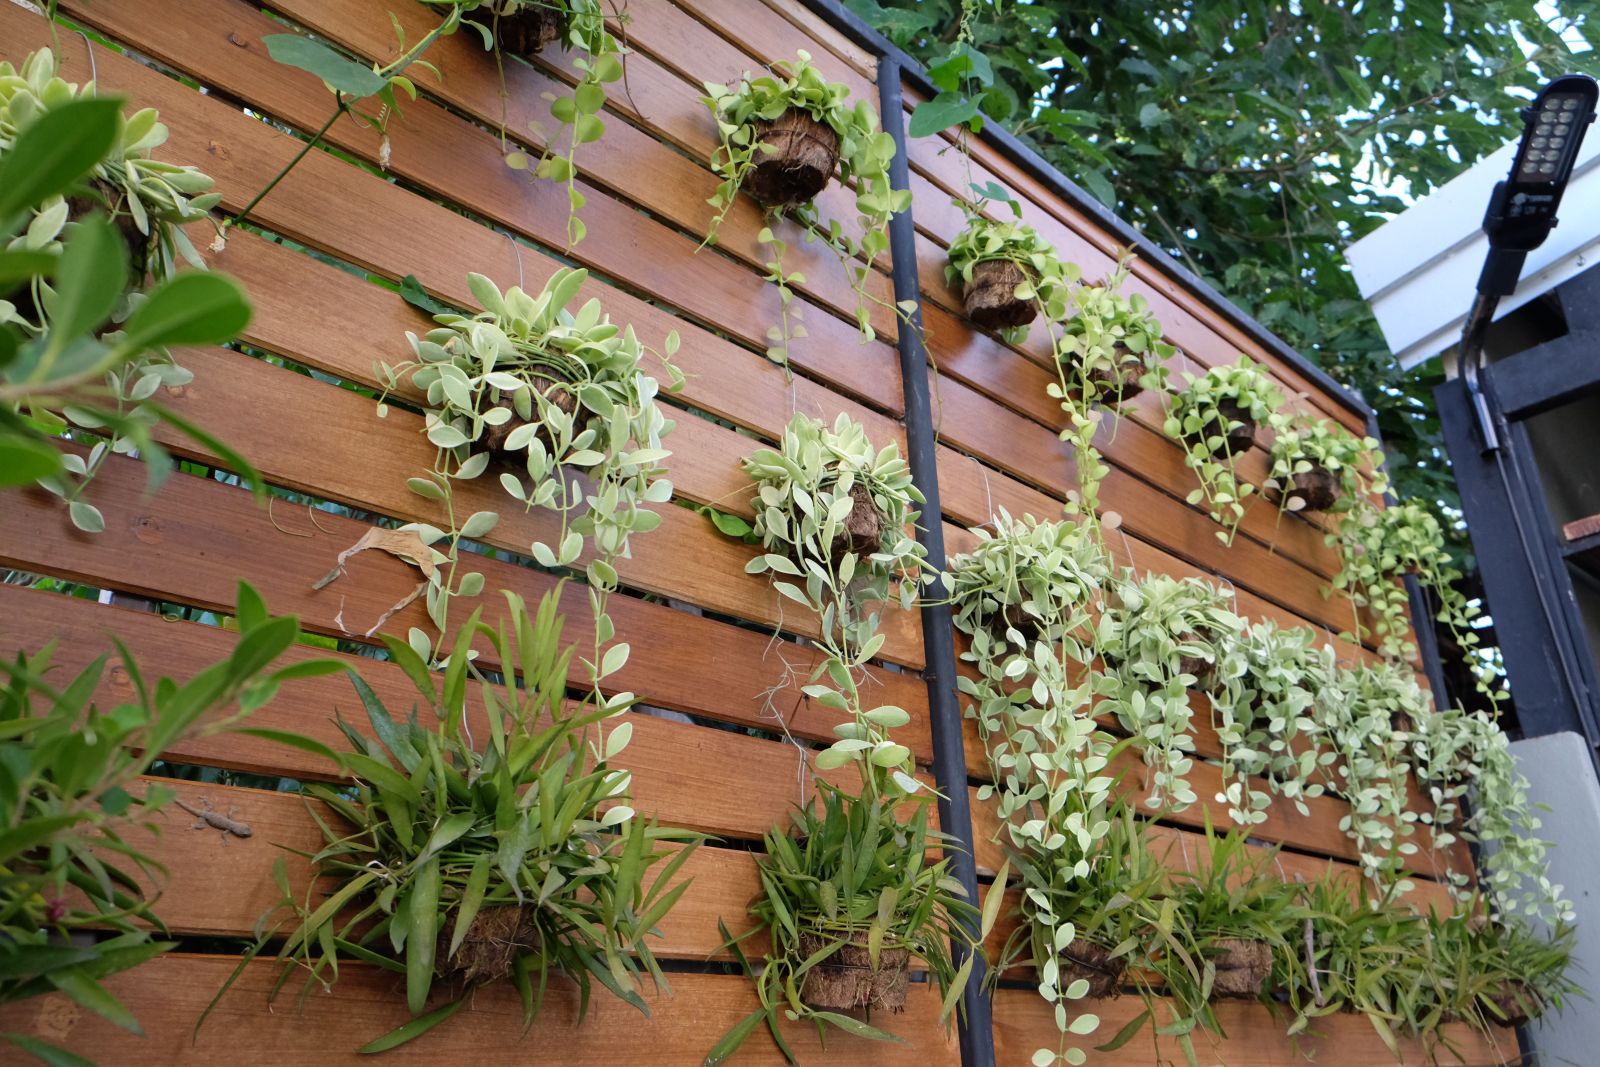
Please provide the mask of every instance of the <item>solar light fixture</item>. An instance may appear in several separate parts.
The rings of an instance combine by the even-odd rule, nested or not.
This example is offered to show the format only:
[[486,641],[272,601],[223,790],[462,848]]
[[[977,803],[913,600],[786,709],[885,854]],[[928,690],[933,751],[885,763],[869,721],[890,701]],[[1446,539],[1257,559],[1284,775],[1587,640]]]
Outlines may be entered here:
[[1587,128],[1593,122],[1600,86],[1587,75],[1563,75],[1553,79],[1521,113],[1525,126],[1508,179],[1496,185],[1482,224],[1491,247],[1479,277],[1476,296],[1463,329],[1460,355],[1462,370],[1484,437],[1485,453],[1498,448],[1498,439],[1479,379],[1485,334],[1501,297],[1514,293],[1528,252],[1540,246],[1557,224],[1557,211]]

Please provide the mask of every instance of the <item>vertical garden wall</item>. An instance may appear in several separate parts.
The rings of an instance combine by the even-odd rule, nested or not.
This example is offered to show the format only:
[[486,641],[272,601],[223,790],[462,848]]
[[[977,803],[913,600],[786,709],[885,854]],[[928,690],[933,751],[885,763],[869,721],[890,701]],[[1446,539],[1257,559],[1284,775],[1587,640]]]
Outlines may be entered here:
[[[978,137],[964,154],[945,135],[904,140],[912,226],[862,274],[788,223],[769,225],[748,197],[732,198],[714,244],[702,247],[720,182],[707,163],[720,142],[702,83],[726,83],[803,51],[856,101],[904,100],[884,124],[898,131],[927,88],[917,75],[883,93],[879,54],[799,0],[630,0],[625,79],[607,82],[603,137],[579,145],[574,183],[532,178],[525,164],[569,131],[548,114],[575,77],[559,46],[530,62],[494,56],[470,31],[440,38],[408,74],[422,91],[373,126],[344,115],[264,199],[254,200],[329,117],[331,96],[317,76],[273,61],[262,38],[287,32],[313,36],[364,62],[386,63],[440,24],[440,10],[411,0],[61,0],[60,11],[90,32],[64,32],[15,4],[0,5],[0,61],[54,46],[64,77],[157,109],[171,134],[154,155],[211,174],[223,217],[250,208],[221,241],[206,223],[189,227],[209,266],[242,282],[255,313],[236,345],[177,352],[194,379],[166,392],[171,409],[238,448],[276,491],[263,509],[216,456],[187,437],[168,442],[187,463],[154,493],[137,459],[110,456],[91,487],[104,532],[75,531],[57,499],[32,489],[0,499],[0,565],[115,595],[99,599],[0,585],[0,644],[8,654],[59,639],[56,663],[75,670],[123,641],[148,675],[186,676],[228,653],[236,582],[245,580],[320,640],[288,657],[331,656],[356,670],[398,718],[417,701],[401,665],[378,656],[378,633],[431,632],[427,568],[383,548],[340,555],[403,522],[453,526],[437,496],[407,486],[439,463],[415,385],[387,374],[435,324],[399,288],[463,310],[485,303],[472,274],[537,295],[564,267],[588,268],[572,307],[592,297],[649,350],[670,351],[684,383],[659,399],[674,426],[663,441],[672,495],[632,537],[605,608],[628,657],[598,687],[638,694],[625,755],[637,813],[711,835],[672,877],[693,879],[653,941],[673,995],[646,994],[648,1017],[599,990],[580,1027],[575,987],[554,977],[530,1032],[512,987],[483,987],[447,1025],[388,1055],[423,1062],[696,1063],[757,1004],[718,927],[744,928],[762,836],[815,796],[811,767],[851,714],[804,688],[823,657],[827,627],[749,566],[768,552],[734,532],[759,518],[745,458],[780,441],[795,415],[855,419],[876,448],[896,444],[940,512],[921,515],[951,556],[975,549],[1001,513],[1055,520],[1081,491],[1048,329],[1014,340],[972,328],[944,268],[978,184],[993,219],[1021,216],[1089,281],[1111,275],[1128,237],[1006,149]],[[335,1062],[408,1019],[403,977],[356,959],[343,962],[336,985],[266,1000],[278,973],[266,958],[244,964],[197,1034],[195,1025],[284,891],[305,899],[324,809],[289,792],[182,781],[178,799],[249,823],[251,836],[192,831],[182,812],[139,841],[167,867],[158,913],[185,946],[107,981],[145,1031],[133,1035],[58,993],[6,1007],[0,1025],[110,1064]],[[1130,396],[1088,436],[1107,466],[1098,491],[1098,531],[1114,563],[1146,575],[1213,578],[1242,618],[1306,630],[1344,665],[1380,663],[1385,640],[1356,626],[1348,599],[1323,592],[1342,564],[1325,537],[1334,520],[1253,506],[1225,544],[1172,437],[1161,390]],[[949,642],[922,632],[928,615],[887,602],[859,684],[869,702],[909,713],[894,735],[925,782],[945,793],[943,830],[970,849],[982,884],[1004,863],[985,744],[958,696]],[[1250,356],[1296,412],[1361,436],[1365,410],[1155,255],[1134,259],[1124,293],[1143,295],[1170,346],[1173,383]],[[502,623],[507,589],[533,602],[558,583],[529,544],[553,539],[549,515],[512,506],[492,477],[454,483],[452,514],[499,513],[461,549],[485,581],[454,598],[455,620],[477,606]],[[1203,1063],[1381,1063],[1392,1055],[1366,1017],[1332,1013],[1295,1041],[1282,1014],[1244,999],[1217,1008],[1223,1034],[1195,1032]],[[1197,692],[1188,806],[1150,809],[1150,772],[1133,748],[1112,757],[1117,792],[1151,817],[1151,847],[1166,865],[1191,869],[1229,818],[1220,739]],[[1270,869],[1287,882],[1359,877],[1362,850],[1342,826],[1350,805],[1330,793],[1294,805],[1279,798],[1250,829],[1251,850],[1283,845]],[[940,991],[913,981],[902,1015],[873,1017],[905,1040],[881,1045],[833,1029],[824,1055],[810,1026],[782,1024],[805,1062],[960,1064],[963,1043],[939,1025]],[[170,762],[303,782],[339,782],[342,772],[311,747],[227,733],[174,746]],[[1058,1040],[1054,1006],[1017,967],[992,996],[992,1032],[966,1042],[973,1062],[1024,1063]],[[359,719],[363,705],[344,677],[289,680],[250,723],[346,748],[336,717]],[[1423,834],[1406,858],[1416,906],[1453,907],[1445,872],[1471,869],[1463,841],[1435,850]],[[1514,1037],[1444,1024],[1466,1063],[1515,1057]],[[1074,1003],[1098,1015],[1101,1044],[1147,1007],[1135,995]],[[1152,1063],[1152,1039],[1177,1063],[1176,1039],[1145,1033],[1090,1063]],[[575,584],[560,593],[569,631],[586,642],[596,604]],[[858,238],[856,197],[833,182],[816,206]],[[1235,458],[1236,478],[1260,487],[1271,476],[1264,439]],[[781,1062],[777,1047],[758,1031],[734,1062]],[[135,680],[114,669],[100,684],[105,703],[127,699]],[[495,671],[496,648],[480,644],[477,668]],[[1420,1063],[1423,1045],[1401,1037],[1400,1054]],[[374,395],[394,386],[391,409],[380,419]],[[773,284],[773,236],[787,244]],[[991,951],[1016,924],[1002,913]],[[1432,810],[1413,783],[1411,811]]]

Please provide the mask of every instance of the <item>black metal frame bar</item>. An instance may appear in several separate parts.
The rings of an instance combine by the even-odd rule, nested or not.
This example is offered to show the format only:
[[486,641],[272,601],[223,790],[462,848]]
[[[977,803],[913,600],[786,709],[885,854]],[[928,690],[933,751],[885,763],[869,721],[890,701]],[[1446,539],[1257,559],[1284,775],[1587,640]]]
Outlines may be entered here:
[[[1275,335],[1068,178],[998,123],[986,122],[979,139],[999,149],[1011,161],[1065,202],[1159,269],[1270,352],[1293,367],[1337,403],[1366,419],[1373,411],[1359,394],[1343,385]],[[806,7],[816,13],[858,45],[896,64],[902,77],[920,91],[931,96],[936,91],[922,65],[890,42],[837,0],[799,0]],[[903,111],[892,115],[884,108],[882,118],[886,128],[904,125]]]
[[[956,657],[951,609],[942,582],[926,589],[920,603],[933,748],[933,763],[941,828],[958,839],[962,848],[950,852],[954,874],[974,905],[980,901],[964,749],[962,714],[957,696]],[[893,217],[890,226],[892,274],[896,302],[913,301],[916,305],[899,331],[898,348],[904,398],[907,445],[914,482],[926,500],[917,534],[931,561],[942,569],[946,558],[936,460],[935,421],[928,382],[928,361],[924,347],[919,283],[917,278],[914,221],[910,209]],[[964,1067],[988,1067],[996,1063],[990,998],[984,993],[985,959],[979,950],[963,998],[964,1017],[958,1035]],[[881,110],[886,116],[903,114],[901,69],[896,58],[882,57],[877,68]],[[890,167],[891,184],[898,189],[910,188],[904,123],[894,121],[887,126],[897,145]],[[962,963],[968,949],[953,944],[956,964]]]

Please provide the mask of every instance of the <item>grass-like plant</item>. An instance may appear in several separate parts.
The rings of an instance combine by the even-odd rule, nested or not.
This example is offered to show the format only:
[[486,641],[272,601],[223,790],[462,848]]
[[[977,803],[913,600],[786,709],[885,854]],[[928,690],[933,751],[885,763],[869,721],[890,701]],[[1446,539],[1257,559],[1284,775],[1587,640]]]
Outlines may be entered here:
[[[485,582],[480,572],[461,573],[461,541],[481,539],[499,523],[498,511],[459,516],[455,504],[455,483],[494,474],[507,495],[526,509],[551,513],[559,523],[554,532],[530,545],[535,561],[548,568],[582,568],[597,621],[595,648],[589,664],[594,684],[622,664],[607,668],[600,651],[613,634],[604,606],[619,582],[614,560],[628,556],[630,537],[656,528],[662,520],[646,506],[668,502],[673,491],[663,463],[671,453],[660,445],[673,425],[658,404],[659,382],[644,370],[645,356],[655,356],[680,385],[681,378],[669,362],[678,345],[677,333],[669,333],[661,354],[641,343],[632,330],[612,323],[595,298],[569,309],[588,276],[585,270],[558,270],[537,295],[513,287],[503,293],[487,278],[472,274],[468,285],[485,310],[477,315],[439,314],[440,326],[420,338],[407,333],[415,359],[394,365],[377,363],[374,370],[385,389],[377,411],[384,416],[388,394],[405,386],[422,391],[426,438],[439,450],[427,476],[407,480],[412,492],[443,504],[450,526],[413,525],[434,556],[425,594],[429,616],[442,635],[449,629],[448,606],[453,597],[478,595]],[[415,642],[425,659],[434,653],[430,639],[419,633]]]
[[[961,282],[966,317],[981,327],[1004,331],[1008,337],[1025,334],[1028,323],[1038,315],[1051,324],[1064,320],[1080,271],[1076,264],[1060,262],[1055,248],[1042,238],[1034,228],[1022,222],[1022,206],[995,182],[972,187],[979,199],[974,203],[956,200],[966,217],[966,226],[949,245],[945,276],[948,283]],[[1007,204],[1012,214],[1012,221],[996,221],[983,213],[990,202]]]
[[[129,832],[159,833],[176,793],[169,787],[139,781],[163,753],[179,743],[227,732],[273,734],[240,726],[250,714],[271,699],[281,682],[342,669],[335,661],[308,660],[276,669],[273,664],[301,637],[295,617],[270,617],[256,591],[240,582],[236,615],[239,641],[229,656],[182,683],[165,677],[148,681],[131,654],[119,642],[117,661],[132,690],[132,699],[109,708],[94,700],[112,657],[102,654],[74,677],[57,679],[51,666],[59,647],[53,640],[35,654],[0,660],[0,736],[5,737],[4,773],[0,773],[0,1006],[56,991],[122,1029],[142,1033],[136,1018],[101,981],[174,948],[157,908],[159,893],[148,891],[173,877]],[[0,1039],[50,1065],[89,1062],[40,1038],[20,1033],[0,1033]]]
[[[648,1015],[637,981],[668,988],[649,941],[689,883],[674,879],[701,836],[641,819],[629,805],[630,773],[614,763],[631,739],[630,694],[569,704],[566,693],[574,649],[563,644],[557,593],[552,592],[530,616],[519,597],[506,593],[509,628],[485,625],[477,612],[465,623],[442,678],[404,641],[383,637],[391,658],[415,685],[429,721],[394,716],[361,679],[352,676],[371,733],[340,720],[352,750],[340,756],[351,780],[347,785],[306,787],[338,820],[319,819],[326,842],[311,859],[315,876],[302,897],[290,892],[281,859],[276,871],[288,917],[267,928],[261,944],[283,937],[277,956],[286,972],[303,971],[307,986],[335,984],[341,960],[361,960],[403,975],[410,1022],[362,1047],[376,1053],[413,1040],[462,1009],[480,984],[504,981],[518,989],[527,1026],[538,1017],[553,972],[578,985],[581,1019],[594,982]],[[483,641],[503,674],[498,684],[471,665],[466,648]]]
[[1213,520],[1224,528],[1216,534],[1225,545],[1231,545],[1255,487],[1238,476],[1237,457],[1252,447],[1258,428],[1281,424],[1285,397],[1260,366],[1243,356],[1236,364],[1215,366],[1198,375],[1184,371],[1185,387],[1173,395],[1163,431],[1184,449],[1185,463],[1195,474],[1201,485],[1187,496],[1188,504],[1204,503]]
[[[771,219],[788,218],[836,253],[850,276],[857,298],[856,316],[863,340],[873,339],[872,308],[884,302],[869,290],[876,258],[889,250],[888,223],[891,216],[910,207],[910,191],[893,189],[888,168],[896,150],[892,136],[880,128],[878,115],[869,100],[852,100],[848,85],[828,81],[803,49],[794,61],[777,61],[766,74],[742,77],[733,87],[708,82],[703,100],[716,120],[719,142],[709,161],[721,184],[709,202],[716,212],[709,225],[706,241],[712,243],[741,189],[756,198]],[[804,335],[792,287],[805,283],[802,274],[786,272],[781,262],[787,245],[766,228],[759,238],[771,251],[767,277],[778,287],[782,304],[781,322],[769,331],[768,357],[788,367],[789,340]],[[838,220],[823,220],[813,202],[837,169],[841,184],[854,187],[860,237],[850,236]]]
[[1182,809],[1197,800],[1186,779],[1193,753],[1191,689],[1210,689],[1216,682],[1215,669],[1228,644],[1236,640],[1245,623],[1234,611],[1231,591],[1203,579],[1153,574],[1140,579],[1130,570],[1117,581],[1107,613],[1101,619],[1095,644],[1104,665],[1095,687],[1106,698],[1101,710],[1115,713],[1141,752],[1149,771],[1147,804],[1152,808]]

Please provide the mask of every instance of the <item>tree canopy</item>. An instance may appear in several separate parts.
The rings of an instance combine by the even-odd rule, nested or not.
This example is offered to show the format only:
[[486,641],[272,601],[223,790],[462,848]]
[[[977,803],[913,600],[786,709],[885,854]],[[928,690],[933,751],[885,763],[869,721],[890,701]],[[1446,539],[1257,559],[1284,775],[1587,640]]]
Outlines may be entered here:
[[[1064,0],[848,0],[849,6],[923,63],[945,93],[912,132],[969,121],[974,105],[1031,143],[1046,159],[1338,379],[1360,390],[1377,410],[1399,493],[1432,502],[1452,518],[1458,504],[1430,395],[1441,373],[1437,362],[1407,374],[1397,366],[1344,261],[1342,249],[1420,196],[1521,132],[1517,111],[1549,76],[1567,72],[1600,73],[1600,50],[1589,50],[1578,6],[1515,0],[1186,0],[1088,5]],[[1467,304],[1466,293],[1439,295]]]

